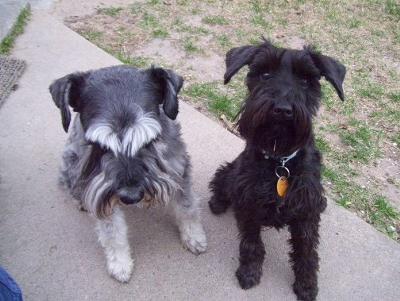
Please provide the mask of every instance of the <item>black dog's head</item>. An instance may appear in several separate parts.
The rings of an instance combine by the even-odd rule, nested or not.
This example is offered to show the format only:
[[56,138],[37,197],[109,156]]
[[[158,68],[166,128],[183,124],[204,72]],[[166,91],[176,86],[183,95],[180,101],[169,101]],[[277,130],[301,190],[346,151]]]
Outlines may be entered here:
[[249,94],[241,110],[238,125],[239,132],[249,143],[264,150],[269,154],[275,156],[287,155],[302,147],[309,141],[312,134],[312,119],[318,109],[321,96],[321,87],[319,81],[322,76],[332,84],[340,98],[344,101],[344,95],[342,86],[346,71],[344,66],[332,58],[319,54],[310,47],[306,47],[303,51],[276,47],[267,41],[263,43],[257,46],[244,46],[231,49],[226,56],[226,72],[224,78],[225,84],[245,65],[249,65],[249,71],[246,78]]
[[172,71],[160,68],[138,69],[125,66],[117,66],[81,73],[72,73],[53,82],[49,89],[56,106],[60,109],[63,128],[67,133],[71,120],[70,107],[79,114],[79,125],[80,129],[75,131],[84,137],[87,143],[91,145],[91,152],[86,161],[81,176],[87,183],[84,195],[85,202],[91,204],[101,216],[112,196],[117,196],[123,203],[135,203],[141,200],[144,194],[144,175],[146,171],[138,154],[152,142],[160,136],[168,119],[174,120],[178,113],[178,100],[177,96],[183,84],[183,79]]

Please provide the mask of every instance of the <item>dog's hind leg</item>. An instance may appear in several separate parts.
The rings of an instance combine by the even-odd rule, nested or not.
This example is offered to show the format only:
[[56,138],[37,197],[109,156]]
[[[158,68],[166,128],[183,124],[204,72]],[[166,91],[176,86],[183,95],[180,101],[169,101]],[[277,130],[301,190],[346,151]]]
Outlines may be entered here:
[[185,248],[186,248],[196,255],[205,251],[207,247],[207,242],[204,230],[200,220],[200,215],[199,200],[194,195],[192,190],[190,181],[187,182],[183,190],[179,190],[176,194],[175,199],[171,201],[170,206],[176,219],[176,220],[180,233],[181,240]]
[[311,301],[315,300],[318,292],[317,273],[319,265],[319,259],[317,251],[317,247],[319,242],[319,235],[318,233],[320,216],[306,220],[290,222],[289,226],[289,230],[291,234],[290,242],[292,246],[292,250],[290,256],[295,276],[295,281],[293,285],[293,289],[299,300]]
[[131,257],[129,244],[127,234],[127,227],[122,210],[117,205],[112,213],[109,217],[97,220],[97,231],[99,240],[105,251],[107,263],[107,267],[109,274],[119,281],[126,282],[130,279],[133,268],[133,261]]
[[211,200],[210,198],[209,204],[210,210],[216,215],[224,213],[228,209],[231,204],[231,201],[227,194],[227,189],[230,189],[229,186],[230,177],[229,174],[233,167],[233,163],[229,163],[223,166],[222,166],[217,170],[213,179],[210,183],[209,187],[212,193]]

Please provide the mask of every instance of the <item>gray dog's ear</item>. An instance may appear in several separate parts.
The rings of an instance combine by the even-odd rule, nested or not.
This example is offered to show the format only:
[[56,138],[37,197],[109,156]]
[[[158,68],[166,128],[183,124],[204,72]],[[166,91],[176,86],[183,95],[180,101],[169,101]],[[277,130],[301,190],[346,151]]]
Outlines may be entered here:
[[227,84],[234,75],[245,65],[247,65],[252,62],[255,54],[257,52],[258,46],[246,45],[248,46],[244,46],[230,49],[227,53],[225,63],[226,61],[226,71],[224,75],[224,84]]
[[151,71],[156,80],[160,83],[162,90],[162,97],[163,109],[165,113],[170,119],[175,120],[177,116],[179,110],[178,99],[178,94],[183,84],[183,78],[170,69],[156,68],[152,68]]
[[343,83],[346,73],[346,69],[344,65],[332,58],[318,53],[311,48],[308,48],[309,52],[312,59],[316,66],[320,71],[322,76],[324,76],[326,80],[332,84],[341,100],[344,101]]
[[56,80],[50,85],[49,89],[52,96],[53,100],[56,106],[60,109],[63,127],[66,133],[68,130],[71,119],[71,114],[68,106],[71,106],[77,112],[80,102],[80,92],[85,80],[86,73],[73,73]]

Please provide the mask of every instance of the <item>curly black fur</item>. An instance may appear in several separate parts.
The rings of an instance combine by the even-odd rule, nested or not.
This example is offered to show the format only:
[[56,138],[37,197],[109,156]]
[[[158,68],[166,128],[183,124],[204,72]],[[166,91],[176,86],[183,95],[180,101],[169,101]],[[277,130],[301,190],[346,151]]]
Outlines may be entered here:
[[[209,186],[213,194],[209,204],[211,211],[215,214],[222,214],[232,205],[240,233],[240,265],[236,273],[240,286],[244,289],[251,288],[260,282],[265,251],[260,232],[262,227],[274,227],[278,229],[288,225],[291,236],[290,242],[292,249],[290,256],[296,279],[293,288],[299,300],[315,300],[318,292],[317,277],[319,259],[317,249],[319,238],[318,231],[321,213],[326,207],[326,201],[320,179],[321,156],[314,143],[312,120],[318,110],[321,94],[320,79],[323,75],[336,89],[340,98],[343,99],[342,83],[345,75],[345,67],[333,59],[315,52],[310,47],[300,50],[277,48],[266,41],[258,46],[245,46],[232,49],[227,53],[225,83],[244,65],[250,65],[246,80],[249,92],[242,107],[238,125],[239,132],[246,141],[246,148],[233,162],[220,166]],[[290,171],[289,187],[285,197],[279,197],[276,189],[277,177],[274,170],[280,163],[279,158],[289,155],[299,149],[296,156],[285,164]]]

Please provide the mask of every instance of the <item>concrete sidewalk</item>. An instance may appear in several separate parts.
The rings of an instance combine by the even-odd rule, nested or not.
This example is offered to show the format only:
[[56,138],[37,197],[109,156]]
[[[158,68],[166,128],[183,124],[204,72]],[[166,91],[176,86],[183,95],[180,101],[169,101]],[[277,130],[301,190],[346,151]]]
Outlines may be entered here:
[[[70,72],[120,64],[117,60],[96,47],[42,11],[35,11],[23,37],[19,38],[13,54],[18,58],[26,60],[28,67],[19,84],[19,89],[13,93],[0,110],[0,203],[0,262],[20,283],[26,300],[296,300],[291,288],[293,275],[288,262],[287,231],[268,230],[263,234],[267,252],[262,283],[256,288],[246,291],[240,289],[233,274],[238,264],[238,243],[235,223],[231,213],[220,217],[212,216],[205,205],[208,199],[207,183],[220,163],[235,157],[243,147],[242,141],[183,102],[179,117],[194,166],[195,189],[202,201],[204,225],[209,239],[209,252],[197,257],[182,249],[177,232],[169,217],[164,216],[161,210],[144,210],[133,208],[127,211],[131,244],[136,262],[134,274],[129,284],[119,284],[106,274],[104,253],[96,240],[93,221],[84,213],[78,211],[71,199],[57,187],[58,164],[66,136],[62,129],[58,111],[52,102],[47,89],[51,81]],[[400,300],[400,246],[380,233],[353,214],[329,202],[328,211],[323,215],[320,252],[321,259],[319,300]]]

